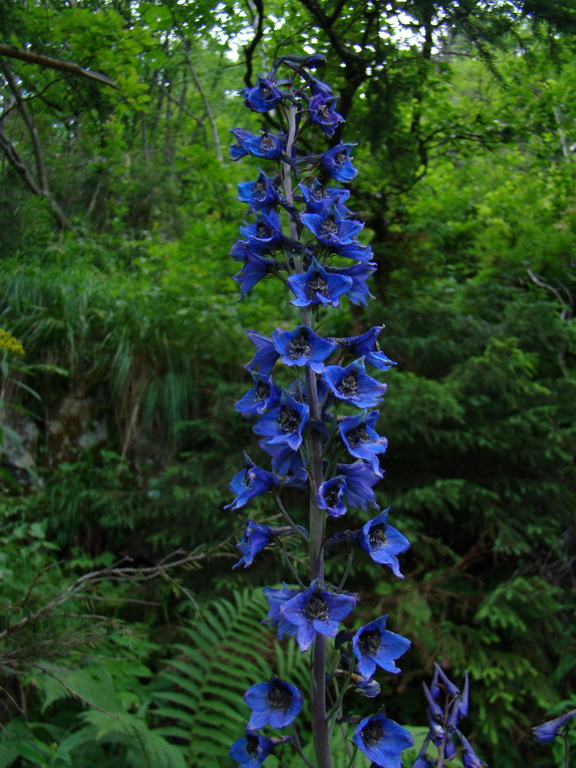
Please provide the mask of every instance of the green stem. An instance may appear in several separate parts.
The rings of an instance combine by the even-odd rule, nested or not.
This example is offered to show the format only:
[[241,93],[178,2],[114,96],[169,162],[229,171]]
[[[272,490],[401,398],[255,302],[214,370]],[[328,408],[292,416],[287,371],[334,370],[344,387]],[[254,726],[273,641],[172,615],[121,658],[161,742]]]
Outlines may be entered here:
[[276,501],[279,509],[282,514],[293,530],[298,534],[303,537],[307,544],[309,542],[309,538],[308,536],[301,527],[297,526],[285,508],[279,496],[276,496]]
[[295,580],[302,589],[307,589],[303,583],[297,573],[295,569],[290,560],[286,550],[282,542],[279,541],[283,558],[285,562],[292,574]]
[[[310,414],[309,436],[308,440],[310,463],[310,533],[309,548],[311,581],[317,580],[321,586],[324,582],[324,543],[325,513],[318,508],[317,497],[318,490],[323,481],[322,446],[320,433],[314,428],[321,423],[321,409],[319,401],[316,374],[306,366],[306,389]],[[316,768],[332,768],[330,752],[328,725],[326,714],[326,636],[316,633],[311,671],[312,711],[312,731],[316,762]],[[296,106],[291,102],[288,117],[288,132],[286,154],[291,159],[296,132]],[[284,163],[282,176],[285,197],[289,204],[293,204],[292,170],[289,164]],[[310,327],[311,312],[309,308],[303,308],[300,313],[301,324]],[[298,239],[298,226],[296,221],[290,216],[290,234],[294,241]],[[302,258],[297,266],[302,270]]]

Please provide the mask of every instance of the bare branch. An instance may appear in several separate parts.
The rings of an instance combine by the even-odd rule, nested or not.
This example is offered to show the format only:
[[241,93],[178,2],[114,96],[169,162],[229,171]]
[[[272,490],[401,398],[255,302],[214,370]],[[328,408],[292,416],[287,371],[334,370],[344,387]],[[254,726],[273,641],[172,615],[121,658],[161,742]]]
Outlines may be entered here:
[[0,57],[17,59],[26,62],[72,74],[79,75],[95,80],[111,87],[118,88],[117,83],[103,74],[86,69],[75,63],[64,61],[50,57],[19,49],[14,46],[0,45]]

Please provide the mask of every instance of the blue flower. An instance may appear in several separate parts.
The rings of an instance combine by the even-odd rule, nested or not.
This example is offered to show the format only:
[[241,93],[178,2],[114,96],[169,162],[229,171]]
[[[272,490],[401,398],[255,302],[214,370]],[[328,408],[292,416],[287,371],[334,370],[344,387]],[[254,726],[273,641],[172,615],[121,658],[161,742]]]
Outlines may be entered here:
[[337,398],[360,408],[369,408],[378,406],[387,388],[386,384],[380,382],[366,374],[362,357],[344,368],[336,365],[325,367],[322,375],[322,379]]
[[242,768],[258,768],[271,753],[274,747],[274,742],[269,738],[257,734],[247,728],[245,736],[239,739],[234,743],[229,751],[228,755],[242,766]]
[[253,358],[243,367],[247,369],[257,369],[262,375],[269,375],[280,354],[275,350],[272,339],[252,330],[249,330],[245,333],[256,348],[256,352]]
[[314,257],[306,273],[292,275],[287,278],[288,285],[296,297],[291,303],[299,307],[305,307],[315,304],[331,305],[335,307],[339,306],[340,298],[347,293],[348,289],[352,286],[352,278],[338,274],[328,273]]
[[330,86],[326,83],[313,77],[310,77],[308,84],[311,92],[314,97],[319,94],[327,98],[332,97],[332,90]]
[[258,158],[262,158],[274,160],[281,158],[285,147],[285,137],[283,133],[278,136],[273,136],[264,130],[260,136],[243,129],[231,129],[231,132],[237,140],[237,144],[231,145],[229,149],[230,159],[237,160],[247,155],[251,155]]
[[266,525],[260,524],[252,520],[248,520],[243,535],[242,541],[237,544],[237,548],[242,552],[242,558],[233,566],[233,570],[243,564],[245,569],[251,565],[256,554],[266,547],[274,538],[277,534],[277,530]]
[[372,428],[379,416],[379,411],[372,411],[368,413],[364,412],[353,416],[345,417],[339,422],[338,427],[342,440],[348,451],[354,457],[371,463],[373,471],[377,474],[379,465],[377,455],[385,452],[389,441],[380,435]]
[[290,590],[284,582],[282,589],[264,588],[263,591],[269,603],[269,612],[261,624],[272,625],[278,624],[277,633],[279,639],[296,635],[298,627],[281,615],[281,607],[284,603],[301,592],[298,590]]
[[255,386],[246,393],[240,400],[235,403],[234,408],[246,418],[253,416],[262,414],[279,403],[282,390],[273,381],[271,376],[266,376],[254,371],[250,371]]
[[435,662],[435,672],[437,673],[434,678],[434,683],[440,687],[441,684],[438,683],[438,679],[439,677],[445,687],[447,694],[451,697],[455,697],[460,695],[460,689],[453,683],[449,679],[443,670],[437,662]]
[[330,338],[330,340],[335,342],[349,354],[354,357],[364,357],[366,362],[383,371],[387,370],[396,363],[388,358],[379,348],[377,339],[385,326],[375,326],[365,333],[359,336],[340,338]]
[[319,214],[323,213],[334,204],[336,210],[343,216],[351,214],[344,204],[348,199],[350,195],[350,190],[339,188],[327,188],[315,180],[310,187],[306,187],[303,183],[299,185],[306,205],[306,210],[312,213]]
[[331,249],[339,252],[340,246],[356,243],[356,235],[362,230],[364,225],[359,221],[343,218],[336,205],[333,205],[319,213],[303,213],[300,218],[302,222],[317,238],[322,244]]
[[264,415],[260,419],[253,427],[253,431],[257,434],[265,437],[268,444],[275,445],[287,444],[292,451],[296,451],[302,443],[304,429],[309,419],[309,406],[296,400],[288,392],[283,392],[279,406],[272,409]]
[[323,482],[319,488],[317,496],[317,501],[319,509],[323,509],[331,516],[337,518],[346,514],[347,508],[343,500],[346,490],[346,479],[342,476],[337,476],[327,481]]
[[236,494],[236,498],[229,504],[224,507],[224,509],[236,510],[245,505],[249,500],[270,490],[281,481],[274,474],[263,469],[254,464],[249,457],[246,457],[246,468],[237,474],[230,483],[230,488],[232,492]]
[[279,201],[279,196],[276,187],[266,174],[259,170],[259,176],[257,181],[253,182],[245,182],[238,184],[238,196],[239,200],[246,203],[253,209],[259,211],[269,212],[274,205]]
[[247,238],[248,246],[258,253],[263,253],[272,251],[280,247],[282,243],[282,235],[280,218],[276,211],[271,210],[267,213],[260,213],[258,219],[255,224],[245,227],[241,227],[239,232]]
[[305,470],[308,460],[303,458],[300,450],[293,451],[288,444],[271,444],[265,439],[259,442],[260,447],[272,457],[271,463],[274,472],[278,475],[283,477],[291,474],[301,479],[301,487],[307,486],[308,477]]
[[248,725],[248,729],[259,729],[268,724],[274,728],[285,728],[293,722],[301,710],[303,705],[302,693],[296,687],[272,675],[269,682],[258,683],[250,687],[243,697],[246,704],[253,710]]
[[401,768],[401,753],[413,745],[414,741],[410,733],[395,722],[386,718],[382,713],[365,718],[360,722],[356,729],[352,740],[360,750],[380,768]]
[[428,704],[427,713],[432,726],[435,722],[442,722],[444,718],[444,713],[442,707],[434,700],[433,696],[425,682],[423,685],[424,694]]
[[251,88],[246,88],[240,91],[240,95],[245,97],[244,105],[253,111],[260,112],[266,112],[276,107],[283,100],[283,94],[274,84],[271,80],[258,76],[258,84]]
[[436,765],[436,763],[430,760],[425,754],[420,754],[417,758],[412,767],[413,768],[434,768]]
[[316,579],[306,591],[300,593],[280,606],[280,615],[298,627],[297,634],[297,640],[302,652],[308,649],[314,641],[317,632],[326,636],[335,636],[339,628],[339,622],[353,610],[357,599],[355,595],[332,593],[320,588]]
[[334,105],[337,100],[335,97],[327,96],[321,93],[318,93],[311,98],[308,108],[308,113],[312,122],[320,126],[321,130],[328,136],[333,136],[338,123],[344,122],[344,118],[333,109]]
[[338,347],[335,343],[324,339],[315,333],[307,326],[299,326],[293,331],[277,329],[271,334],[275,348],[280,355],[283,363],[289,366],[301,366],[308,365],[314,372],[319,373],[324,369],[324,361]]
[[354,684],[356,692],[367,698],[375,698],[381,693],[381,685],[375,680],[357,675],[353,675],[352,680]]
[[352,640],[353,651],[358,661],[358,669],[363,676],[371,678],[378,666],[391,673],[395,674],[402,671],[393,663],[409,649],[411,641],[395,633],[385,629],[387,616],[386,615],[360,628],[355,634]]
[[339,181],[344,182],[349,181],[356,176],[357,171],[353,166],[350,159],[350,149],[357,144],[353,144],[340,142],[339,144],[326,152],[321,157],[321,164],[323,168],[329,176]]
[[467,671],[465,674],[465,681],[463,690],[459,698],[457,706],[458,718],[467,718],[469,711],[469,676]]
[[576,708],[567,713],[552,720],[546,722],[532,729],[532,735],[535,741],[540,744],[544,744],[552,742],[557,736],[559,731],[576,716]]
[[362,461],[358,461],[351,464],[338,464],[336,470],[340,476],[344,476],[346,481],[346,489],[345,494],[350,506],[366,510],[367,505],[377,508],[375,494],[372,488],[382,477],[381,471],[375,472],[371,465]]
[[397,555],[409,548],[410,544],[407,538],[394,528],[386,523],[389,507],[376,517],[365,524],[359,533],[359,545],[366,550],[374,561],[389,567],[397,577],[404,578],[400,571]]
[[328,272],[332,274],[337,274],[343,277],[347,277],[352,280],[352,284],[346,294],[352,304],[367,306],[367,300],[376,298],[369,292],[367,285],[368,278],[377,270],[377,266],[371,262],[366,263],[362,262],[354,265],[351,267],[342,269],[328,268]]
[[257,283],[269,274],[276,272],[283,264],[276,260],[271,260],[260,254],[251,252],[247,246],[244,255],[244,265],[240,271],[232,277],[241,287],[241,298],[247,294]]
[[461,757],[463,768],[481,768],[486,765],[476,754],[472,747],[463,734],[459,731],[456,731],[464,749],[463,753],[461,753]]

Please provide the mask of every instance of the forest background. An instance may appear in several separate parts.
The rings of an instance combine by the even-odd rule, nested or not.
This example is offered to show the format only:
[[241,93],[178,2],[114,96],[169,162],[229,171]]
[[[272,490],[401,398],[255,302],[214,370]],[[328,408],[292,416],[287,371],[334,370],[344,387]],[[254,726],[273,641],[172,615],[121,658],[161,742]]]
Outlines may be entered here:
[[[242,366],[252,353],[244,330],[294,326],[295,314],[259,286],[239,304],[229,252],[244,212],[235,187],[256,173],[226,158],[231,127],[274,128],[274,116],[247,115],[236,92],[266,70],[279,53],[322,52],[346,122],[337,138],[357,143],[353,160],[360,171],[351,200],[378,261],[370,307],[345,309],[325,331],[344,336],[383,323],[382,348],[399,365],[392,371],[380,428],[390,441],[378,498],[413,544],[403,559],[404,583],[392,583],[374,563],[356,564],[349,587],[362,593],[366,622],[389,611],[396,631],[414,640],[397,680],[381,679],[387,711],[421,738],[427,730],[421,685],[438,659],[455,680],[471,674],[472,712],[467,736],[493,768],[552,765],[552,751],[530,742],[530,726],[575,706],[574,452],[576,399],[574,313],[576,225],[576,13],[571,2],[472,0],[239,0],[233,3],[179,0],[17,0],[0,7],[2,43],[78,65],[111,78],[117,86],[7,56],[0,58],[0,326],[24,346],[2,340],[2,483],[0,539],[0,766],[171,766],[228,766],[227,751],[247,722],[240,695],[272,669],[293,679],[305,678],[305,662],[290,641],[281,644],[257,623],[266,611],[259,584],[282,580],[282,561],[265,552],[249,570],[230,571],[243,523],[221,508],[232,499],[227,484],[242,464],[242,451],[259,456],[256,437],[232,406],[250,385]],[[254,505],[262,521],[274,518],[265,498]]]

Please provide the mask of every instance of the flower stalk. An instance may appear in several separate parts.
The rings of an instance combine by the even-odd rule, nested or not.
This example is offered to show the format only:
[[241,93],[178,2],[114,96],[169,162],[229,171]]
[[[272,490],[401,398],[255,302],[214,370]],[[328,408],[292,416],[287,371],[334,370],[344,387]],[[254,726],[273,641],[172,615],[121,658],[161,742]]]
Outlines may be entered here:
[[[343,186],[357,175],[350,156],[354,145],[341,142],[323,152],[298,154],[299,137],[309,128],[331,138],[343,118],[335,111],[336,100],[329,86],[311,73],[326,62],[323,56],[281,56],[254,87],[242,90],[245,106],[258,114],[274,110],[285,119],[285,129],[274,136],[265,130],[258,135],[237,127],[233,131],[232,160],[250,156],[275,165],[275,170],[260,169],[257,181],[239,184],[239,199],[247,205],[251,222],[239,228],[243,237],[232,246],[231,256],[244,265],[234,278],[240,285],[242,299],[265,277],[279,278],[292,295],[291,304],[299,309],[299,324],[294,330],[276,329],[270,338],[252,330],[246,333],[257,350],[247,366],[254,386],[234,407],[247,418],[258,418],[253,428],[271,464],[271,472],[247,458],[245,470],[237,474],[230,486],[236,497],[226,508],[237,510],[259,495],[272,494],[289,527],[277,530],[251,520],[240,547],[245,568],[260,551],[277,545],[295,585],[264,589],[270,608],[264,623],[277,626],[278,638],[295,637],[302,653],[310,651],[311,726],[314,761],[299,739],[266,739],[253,732],[267,726],[283,728],[293,724],[301,709],[302,693],[293,683],[275,678],[254,684],[244,696],[252,711],[245,734],[229,752],[244,768],[256,768],[280,745],[294,748],[304,763],[315,768],[332,768],[331,743],[336,725],[357,724],[345,743],[351,766],[358,748],[380,768],[398,768],[401,752],[414,742],[408,731],[379,713],[363,720],[353,715],[336,718],[346,707],[350,690],[373,699],[381,688],[372,676],[377,666],[394,674],[400,672],[393,662],[409,648],[409,641],[383,628],[385,617],[355,631],[345,631],[343,642],[331,643],[357,604],[358,596],[344,591],[355,547],[402,578],[397,555],[409,546],[407,539],[387,523],[388,509],[367,522],[361,530],[329,534],[326,527],[352,509],[378,508],[372,488],[382,477],[378,457],[386,451],[387,441],[374,430],[378,407],[387,386],[366,373],[366,363],[383,372],[393,364],[375,345],[383,326],[373,328],[362,336],[341,339],[323,338],[320,332],[325,313],[345,300],[362,307],[371,297],[365,282],[376,269],[371,248],[357,240],[363,225],[345,205],[351,193]],[[325,583],[324,557],[327,544],[345,544],[349,556],[338,586]],[[308,493],[308,532],[304,532],[296,513],[287,510],[281,494],[288,485]],[[289,534],[300,533],[308,543],[308,587],[293,565]],[[296,376],[290,387],[280,386],[275,380],[277,365]],[[335,689],[328,716],[327,668]]]

